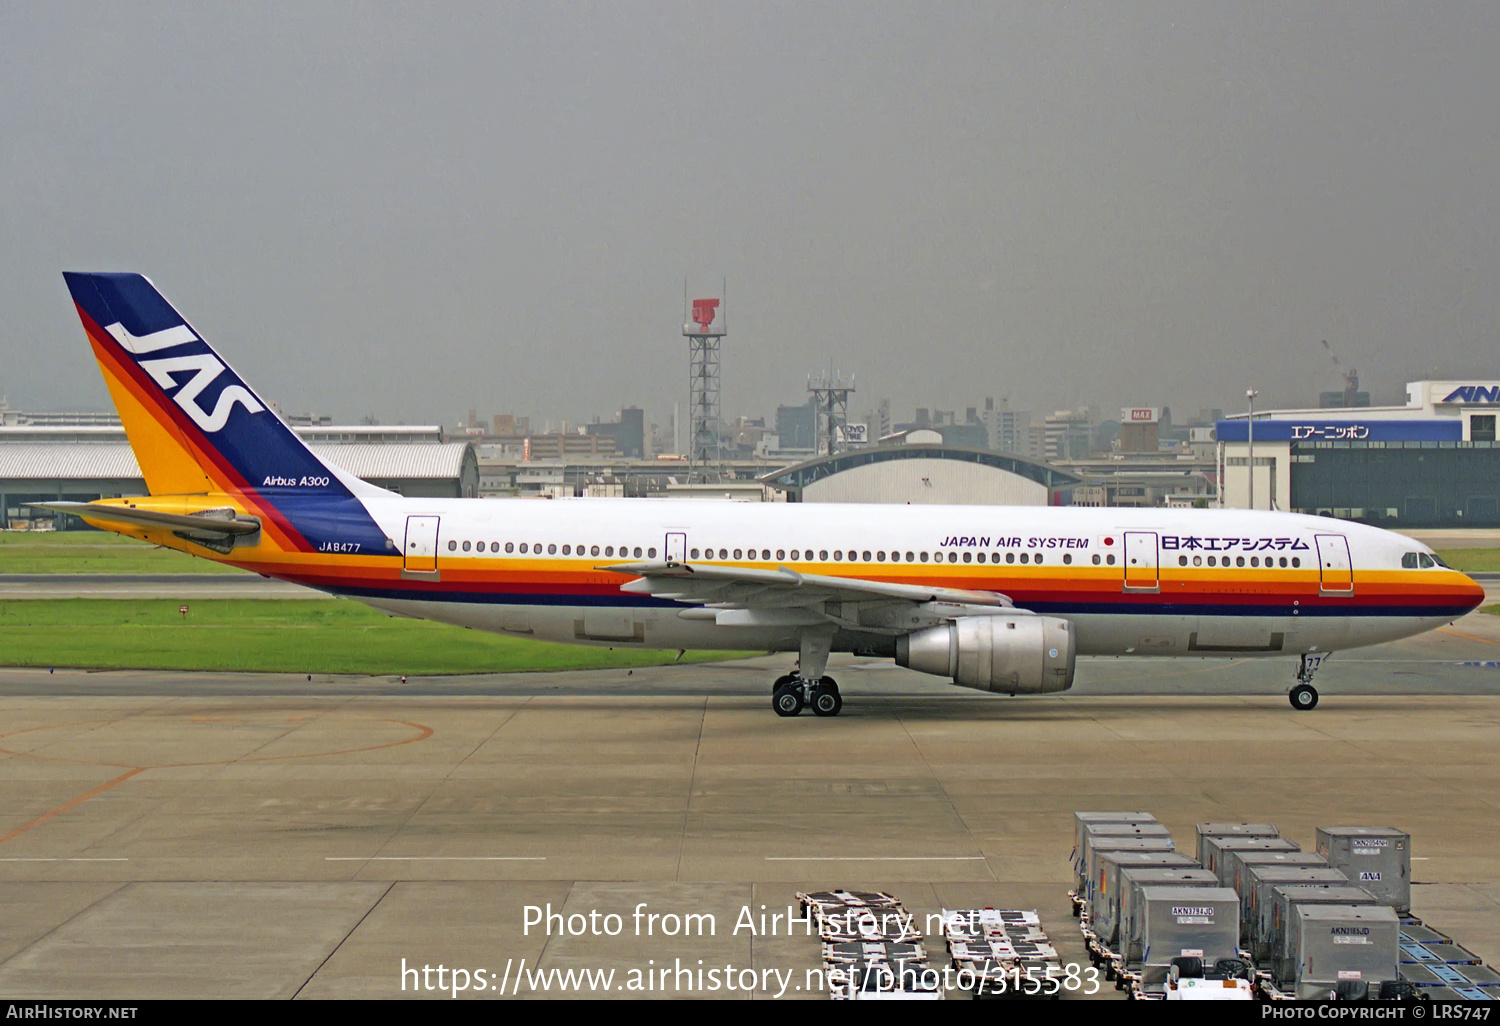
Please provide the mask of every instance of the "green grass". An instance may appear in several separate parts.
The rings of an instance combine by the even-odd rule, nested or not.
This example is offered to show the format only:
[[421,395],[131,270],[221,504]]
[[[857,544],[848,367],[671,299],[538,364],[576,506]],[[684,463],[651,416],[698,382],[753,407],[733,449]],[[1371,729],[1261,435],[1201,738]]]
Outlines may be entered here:
[[1452,568],[1467,572],[1500,571],[1500,547],[1486,548],[1436,549],[1434,551]]
[[1500,616],[1500,605],[1491,605],[1493,606],[1481,607],[1480,611],[1487,614]]
[[0,574],[176,574],[180,573],[235,574],[244,571],[130,538],[102,531],[28,532],[0,531]]
[[[105,669],[140,669],[397,675],[432,675],[649,666],[674,662],[676,652],[562,645],[402,618],[394,618],[348,600],[220,600],[191,602],[188,616],[182,617],[176,601],[73,599],[0,602],[0,665]],[[683,659],[698,662],[743,657],[747,653],[696,652]]]

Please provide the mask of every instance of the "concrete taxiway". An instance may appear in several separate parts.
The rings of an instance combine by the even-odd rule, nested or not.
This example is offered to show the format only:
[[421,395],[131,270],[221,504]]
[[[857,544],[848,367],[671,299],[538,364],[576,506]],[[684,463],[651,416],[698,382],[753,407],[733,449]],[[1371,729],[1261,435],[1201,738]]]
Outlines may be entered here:
[[[1318,676],[1322,705],[1298,714],[1285,701],[1291,661],[1085,660],[1075,690],[1063,696],[1003,698],[962,691],[933,678],[848,657],[834,663],[847,703],[841,717],[778,719],[769,708],[768,677],[786,658],[637,670],[423,679],[0,670],[0,994],[29,998],[434,996],[438,964],[477,977],[525,996],[578,994],[532,978],[537,969],[615,969],[606,992],[627,995],[666,965],[665,995],[700,996],[694,971],[719,968],[719,997],[809,995],[806,972],[820,964],[814,938],[734,928],[744,913],[783,912],[797,890],[838,886],[892,889],[918,914],[966,904],[1037,908],[1067,962],[1083,959],[1065,896],[1074,809],[1140,809],[1153,812],[1189,847],[1197,821],[1269,821],[1307,848],[1317,824],[1394,824],[1413,834],[1415,912],[1496,964],[1500,956],[1500,619],[1478,614],[1417,640],[1337,655]],[[713,935],[683,937],[686,915],[713,915]],[[563,916],[560,933],[526,923],[548,907]]]

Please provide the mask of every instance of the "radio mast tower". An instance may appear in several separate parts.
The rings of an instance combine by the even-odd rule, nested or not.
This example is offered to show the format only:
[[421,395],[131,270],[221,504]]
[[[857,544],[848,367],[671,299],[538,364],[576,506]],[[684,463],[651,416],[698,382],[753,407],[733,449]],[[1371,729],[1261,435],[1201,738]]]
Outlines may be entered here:
[[807,389],[815,397],[819,430],[818,455],[832,455],[836,453],[839,442],[843,440],[848,419],[848,396],[856,390],[853,375],[846,383],[839,372],[835,372],[830,363],[830,369],[816,378],[809,377]]
[[690,380],[689,477],[704,480],[717,476],[722,459],[720,388],[721,363],[720,358],[721,343],[727,332],[726,318],[719,297],[692,300],[690,318],[683,328],[683,335],[688,339]]

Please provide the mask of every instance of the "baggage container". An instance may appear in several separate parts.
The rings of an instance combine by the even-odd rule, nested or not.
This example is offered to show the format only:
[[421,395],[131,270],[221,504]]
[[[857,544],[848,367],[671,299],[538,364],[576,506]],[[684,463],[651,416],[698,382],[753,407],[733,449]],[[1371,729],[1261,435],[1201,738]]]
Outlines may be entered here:
[[1314,852],[1292,851],[1231,851],[1223,853],[1224,860],[1233,862],[1229,872],[1231,877],[1225,884],[1243,895],[1245,868],[1252,865],[1274,865],[1328,868],[1328,863],[1326,859]]
[[1286,928],[1291,919],[1292,906],[1299,904],[1329,904],[1364,905],[1381,904],[1368,892],[1349,883],[1331,883],[1311,884],[1292,882],[1270,882],[1261,889],[1251,933],[1249,948],[1257,965],[1271,970],[1274,976],[1279,973],[1275,965],[1287,955]]
[[1171,840],[1170,830],[1158,823],[1099,823],[1085,825],[1081,840],[1074,852],[1074,866],[1080,896],[1086,885],[1089,866],[1090,849],[1097,843],[1106,840],[1116,840],[1132,838],[1151,838]]
[[1343,982],[1363,982],[1374,992],[1381,981],[1398,979],[1399,919],[1392,908],[1376,905],[1293,905],[1288,930],[1288,957],[1277,985],[1297,999],[1324,999]]
[[1260,837],[1229,837],[1204,835],[1203,842],[1205,856],[1201,863],[1203,867],[1215,872],[1223,886],[1231,887],[1232,878],[1229,874],[1230,868],[1227,864],[1226,853],[1255,851],[1276,852],[1301,852],[1300,847],[1296,843],[1284,838]]
[[1401,913],[1410,912],[1410,834],[1396,829],[1385,827],[1318,827],[1316,833],[1316,850],[1330,861],[1331,865],[1344,871],[1352,883],[1368,890]]
[[1224,837],[1280,837],[1279,830],[1274,824],[1254,823],[1203,823],[1196,826],[1196,857],[1200,863],[1204,865],[1204,838],[1209,836]]
[[1317,884],[1349,886],[1345,877],[1337,870],[1327,866],[1320,867],[1261,865],[1247,867],[1241,894],[1242,924],[1242,940],[1249,948],[1252,935],[1259,929],[1259,916],[1262,903],[1268,898],[1272,886],[1283,884]]
[[1139,968],[1141,987],[1148,992],[1163,992],[1172,959],[1180,957],[1198,958],[1209,967],[1222,958],[1236,958],[1238,954],[1238,896],[1226,887],[1147,886],[1141,890],[1142,934],[1142,956]]
[[1089,826],[1107,823],[1136,824],[1157,822],[1153,814],[1145,812],[1074,812],[1075,836],[1073,857],[1076,858],[1082,845],[1085,831]]
[[1200,888],[1219,886],[1214,874],[1200,867],[1173,868],[1121,866],[1118,897],[1119,902],[1118,957],[1121,964],[1139,963],[1142,957],[1144,924],[1141,896],[1143,888],[1167,886]]
[[1113,951],[1118,940],[1120,900],[1122,891],[1121,872],[1128,868],[1197,868],[1197,863],[1188,855],[1174,851],[1101,851],[1097,858],[1098,869],[1093,878],[1093,891],[1090,909],[1090,927],[1099,943]]
[[1111,836],[1095,839],[1091,837],[1086,839],[1087,857],[1078,868],[1075,893],[1086,909],[1092,898],[1092,882],[1098,875],[1098,855],[1105,852],[1126,851],[1159,852],[1176,850],[1170,836]]

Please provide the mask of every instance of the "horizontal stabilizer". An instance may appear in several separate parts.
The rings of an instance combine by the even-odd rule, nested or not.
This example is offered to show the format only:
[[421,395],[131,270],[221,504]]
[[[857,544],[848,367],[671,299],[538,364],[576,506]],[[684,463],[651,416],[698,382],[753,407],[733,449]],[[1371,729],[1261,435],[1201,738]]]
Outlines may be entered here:
[[59,501],[25,504],[33,508],[40,508],[94,520],[140,526],[168,528],[173,530],[229,537],[254,534],[262,527],[258,518],[239,516],[231,507],[209,509],[193,514],[175,514],[100,503]]

